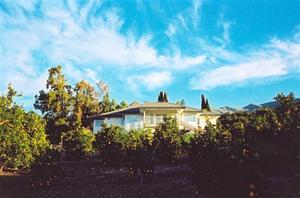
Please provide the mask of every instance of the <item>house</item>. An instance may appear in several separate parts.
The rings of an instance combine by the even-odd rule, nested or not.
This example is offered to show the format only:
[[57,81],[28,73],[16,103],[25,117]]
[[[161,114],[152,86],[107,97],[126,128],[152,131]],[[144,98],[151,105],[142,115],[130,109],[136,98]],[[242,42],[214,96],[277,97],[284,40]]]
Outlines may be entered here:
[[93,132],[95,133],[101,129],[103,123],[106,123],[108,125],[118,125],[123,127],[126,129],[154,128],[163,121],[163,117],[167,115],[169,116],[176,117],[179,125],[179,129],[185,129],[194,130],[200,128],[204,128],[209,120],[212,124],[216,124],[216,121],[221,114],[217,112],[204,111],[200,109],[178,104],[167,102],[145,102],[142,104],[137,102],[133,102],[126,108],[93,116],[91,117],[93,128]]

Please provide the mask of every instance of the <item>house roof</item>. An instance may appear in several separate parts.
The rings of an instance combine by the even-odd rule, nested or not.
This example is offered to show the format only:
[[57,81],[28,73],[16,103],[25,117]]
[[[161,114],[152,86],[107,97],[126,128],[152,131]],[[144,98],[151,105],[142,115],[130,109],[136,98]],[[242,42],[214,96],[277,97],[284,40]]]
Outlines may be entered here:
[[140,113],[142,109],[150,109],[154,108],[154,109],[158,108],[167,109],[183,109],[184,112],[198,112],[204,115],[220,115],[220,113],[214,111],[212,112],[204,111],[200,109],[187,106],[184,106],[179,104],[167,102],[147,102],[147,101],[142,104],[138,102],[134,101],[126,108],[121,109],[114,111],[109,112],[96,115],[89,117],[92,118],[99,118],[109,116],[116,117],[120,117],[124,115],[125,114],[129,114]]
[[144,108],[184,108],[184,106],[182,106],[179,104],[172,103],[168,102],[145,102],[139,107]]

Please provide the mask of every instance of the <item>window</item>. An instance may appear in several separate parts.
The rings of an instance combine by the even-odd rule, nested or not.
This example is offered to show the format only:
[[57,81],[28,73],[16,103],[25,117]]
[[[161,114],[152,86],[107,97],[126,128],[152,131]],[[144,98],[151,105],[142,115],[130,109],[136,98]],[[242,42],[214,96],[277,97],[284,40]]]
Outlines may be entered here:
[[196,121],[195,116],[196,115],[191,115],[193,114],[189,115],[184,115],[184,121],[189,122],[195,122]]
[[95,125],[95,128],[100,128],[103,122],[103,120],[96,120],[94,121],[95,123],[94,127]]
[[129,122],[131,123],[134,122],[138,122],[138,115],[127,115],[126,118],[126,122],[130,123]]
[[146,123],[152,125],[154,124],[154,114],[148,114],[150,115],[146,115]]
[[161,114],[156,114],[156,124],[158,124],[162,122],[163,120],[163,115]]
[[103,122],[103,120],[94,120],[94,124],[93,131],[95,133],[99,131],[100,130],[101,130]]

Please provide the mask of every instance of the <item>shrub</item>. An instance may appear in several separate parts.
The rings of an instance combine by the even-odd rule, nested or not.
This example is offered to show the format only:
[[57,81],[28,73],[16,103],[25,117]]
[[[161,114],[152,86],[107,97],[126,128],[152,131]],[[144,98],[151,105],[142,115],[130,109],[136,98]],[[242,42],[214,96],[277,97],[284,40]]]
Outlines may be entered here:
[[113,125],[109,127],[106,125],[104,125],[101,130],[96,135],[95,147],[99,152],[100,150],[100,156],[101,156],[103,160],[105,165],[118,166],[122,165],[123,148],[127,137],[126,132],[122,127]]
[[94,152],[93,143],[95,139],[95,135],[89,130],[84,128],[80,128],[69,131],[63,135],[63,147],[66,153],[66,158],[70,160],[77,160],[88,154],[90,154]]
[[140,185],[143,181],[143,178],[144,174],[149,174],[153,173],[154,167],[155,166],[154,149],[152,144],[153,138],[153,134],[150,129],[145,129],[143,130],[130,130],[126,135],[128,136],[127,141],[124,148],[123,161],[124,164],[128,169],[131,174],[139,176],[140,181]]
[[30,178],[32,183],[32,187],[36,188],[39,187],[45,187],[53,185],[64,178],[64,173],[58,163],[58,161],[60,157],[60,153],[56,150],[52,149],[48,149],[45,154],[42,155],[37,158],[34,163],[31,167],[31,174]]
[[26,112],[22,106],[20,106],[13,102],[13,98],[17,95],[11,86],[9,86],[7,95],[0,96],[0,161],[2,165],[8,168],[18,169],[19,168],[29,168],[35,159],[35,158],[44,153],[49,146],[49,144],[46,138],[45,127],[45,122],[40,116],[33,112]]
[[176,162],[176,161],[180,155],[180,151],[182,140],[182,135],[179,130],[176,118],[173,118],[169,116],[163,118],[163,122],[158,125],[155,129],[153,140],[153,144],[155,148],[156,152],[156,159],[157,163],[161,164],[168,163],[172,163]]
[[221,194],[229,196],[246,196],[250,184],[253,185],[258,183],[259,167],[257,167],[257,155],[249,148],[247,144],[244,144],[243,138],[236,139],[230,131],[222,129],[221,125],[217,127],[216,126],[208,125],[203,133],[197,133],[191,141],[191,144],[189,148],[189,163],[194,171],[193,178],[193,182],[198,186],[199,190],[202,190],[207,193],[216,194],[220,195]]

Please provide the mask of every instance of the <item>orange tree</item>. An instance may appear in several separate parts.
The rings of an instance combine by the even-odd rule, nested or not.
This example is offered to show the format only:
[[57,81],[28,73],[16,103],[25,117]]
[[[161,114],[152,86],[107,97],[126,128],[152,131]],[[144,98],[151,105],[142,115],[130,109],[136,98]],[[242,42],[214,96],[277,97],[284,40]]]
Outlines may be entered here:
[[171,117],[169,116],[165,116],[162,123],[161,123],[155,128],[153,140],[153,145],[155,149],[155,153],[156,163],[160,164],[164,164],[175,163],[180,155],[181,151],[181,148],[183,140],[183,135],[179,129],[178,124],[176,118]]
[[105,165],[116,166],[121,166],[122,164],[122,160],[124,145],[126,141],[126,137],[127,138],[125,129],[119,126],[114,125],[110,126],[108,126],[104,124],[101,129],[96,135],[96,141],[94,142],[94,146],[100,153],[100,155],[103,160]]
[[153,134],[151,130],[149,129],[145,129],[143,130],[131,130],[126,134],[127,138],[126,144],[124,144],[123,156],[122,161],[123,159],[123,164],[127,167],[130,173],[139,177],[140,183],[140,185],[143,181],[143,178],[144,174],[150,174],[153,172],[155,164],[153,141]]
[[189,147],[189,162],[195,173],[194,180],[200,188],[212,192],[221,192],[225,193],[229,196],[228,192],[244,193],[248,192],[248,186],[254,186],[259,187],[263,175],[268,176],[291,176],[299,171],[300,139],[300,104],[295,99],[293,93],[286,96],[279,94],[276,98],[278,106],[274,109],[259,109],[253,112],[241,112],[223,115],[219,118],[217,126],[208,125],[205,129],[203,133],[199,133],[193,138]]
[[3,166],[16,169],[19,168],[29,168],[37,157],[42,155],[49,146],[49,144],[46,138],[45,128],[45,124],[44,120],[40,116],[33,112],[26,112],[23,107],[19,105],[14,102],[14,97],[19,95],[15,91],[10,84],[8,88],[7,94],[0,96],[0,170],[2,165]]

